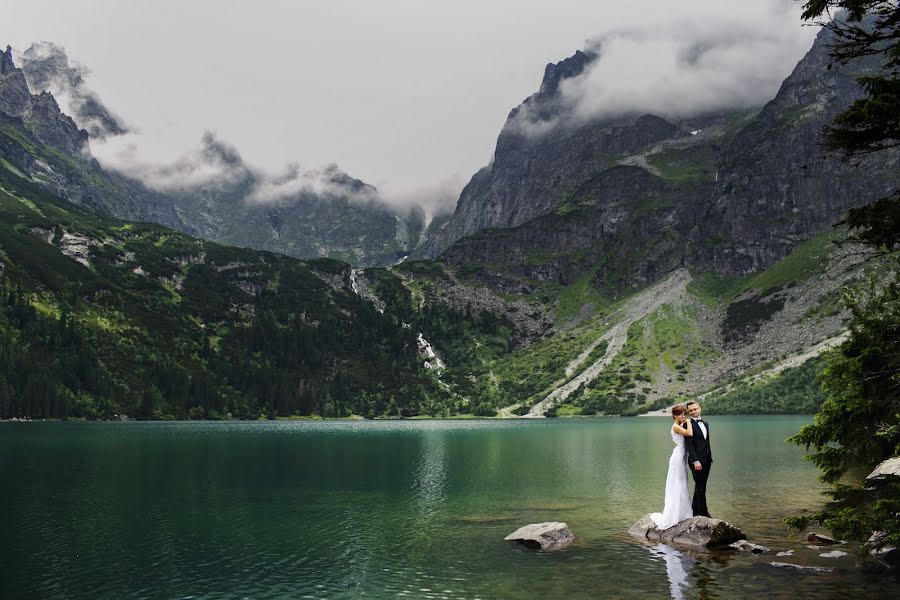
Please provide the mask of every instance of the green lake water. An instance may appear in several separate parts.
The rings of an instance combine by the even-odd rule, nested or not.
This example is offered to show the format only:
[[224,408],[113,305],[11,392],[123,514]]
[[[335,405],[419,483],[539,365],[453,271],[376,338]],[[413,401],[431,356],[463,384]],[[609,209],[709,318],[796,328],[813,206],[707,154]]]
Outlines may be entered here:
[[[773,548],[769,555],[686,553],[640,543],[625,531],[645,513],[661,510],[667,464],[672,445],[667,418],[506,421],[384,421],[137,423],[0,423],[1,598],[609,598],[737,598],[751,595],[790,598],[877,598],[893,594],[897,587],[867,581],[855,570],[852,545],[846,558],[823,558],[801,540],[790,540],[781,518],[822,503],[815,467],[801,460],[803,449],[784,443],[809,417],[709,417],[714,460],[708,492],[711,515],[737,524],[753,541]],[[544,521],[567,521],[577,539],[567,550],[544,554],[502,540],[520,525]],[[768,565],[773,561],[833,566],[835,574],[806,576]],[[793,556],[775,557],[776,551],[793,551]]]

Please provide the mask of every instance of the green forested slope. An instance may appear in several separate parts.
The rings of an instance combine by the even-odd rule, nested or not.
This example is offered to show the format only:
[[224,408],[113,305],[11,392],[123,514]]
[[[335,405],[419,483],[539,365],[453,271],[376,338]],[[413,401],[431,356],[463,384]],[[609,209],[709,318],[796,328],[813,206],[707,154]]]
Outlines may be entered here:
[[115,414],[144,418],[204,418],[309,415],[337,416],[455,412],[458,407],[422,367],[416,353],[416,333],[355,294],[348,284],[349,268],[341,262],[323,260],[303,262],[283,256],[200,241],[158,225],[135,224],[94,216],[53,196],[5,168],[0,168],[0,417],[110,417]]

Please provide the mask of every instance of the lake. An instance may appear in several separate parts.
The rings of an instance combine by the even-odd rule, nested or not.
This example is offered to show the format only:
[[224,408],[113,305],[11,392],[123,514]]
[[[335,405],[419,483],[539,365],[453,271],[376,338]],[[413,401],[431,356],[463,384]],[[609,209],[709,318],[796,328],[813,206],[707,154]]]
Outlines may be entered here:
[[[897,589],[866,581],[854,568],[853,547],[847,557],[826,559],[799,539],[790,539],[781,518],[822,503],[816,468],[802,460],[803,449],[783,442],[811,418],[709,416],[714,460],[708,494],[711,514],[740,526],[752,541],[773,548],[771,555],[684,553],[640,543],[625,531],[645,513],[662,509],[666,465],[672,446],[667,418],[531,420],[195,422],[159,423],[60,422],[0,424],[0,463],[2,528],[0,598],[558,598],[726,598],[754,594],[771,597],[878,598]],[[537,552],[502,540],[520,525],[543,521],[567,521],[577,539],[568,549],[553,553]],[[768,565],[774,560],[836,567],[834,575],[803,575]],[[775,558],[774,551],[793,551],[793,556]]]

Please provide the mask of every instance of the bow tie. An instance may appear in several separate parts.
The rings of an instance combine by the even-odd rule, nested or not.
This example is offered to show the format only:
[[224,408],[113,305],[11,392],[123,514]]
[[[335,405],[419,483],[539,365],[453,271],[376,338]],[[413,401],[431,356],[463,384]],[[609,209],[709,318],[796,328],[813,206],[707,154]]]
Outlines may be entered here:
[[694,420],[698,422],[703,422],[703,420],[699,418],[698,418]]

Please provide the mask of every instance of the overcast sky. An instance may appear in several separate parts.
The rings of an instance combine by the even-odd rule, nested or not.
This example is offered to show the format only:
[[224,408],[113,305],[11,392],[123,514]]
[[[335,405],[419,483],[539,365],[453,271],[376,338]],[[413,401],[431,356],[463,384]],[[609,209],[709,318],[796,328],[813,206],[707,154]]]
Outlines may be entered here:
[[[456,189],[490,159],[498,133],[510,109],[538,89],[545,65],[565,58],[591,41],[628,30],[621,47],[633,49],[642,32],[700,31],[724,41],[749,36],[753,43],[735,50],[721,68],[731,69],[738,63],[775,90],[809,46],[816,30],[800,26],[798,5],[790,0],[646,0],[639,2],[600,0],[263,0],[244,1],[17,0],[2,8],[0,43],[24,50],[34,41],[49,40],[65,47],[69,57],[92,70],[86,81],[107,105],[137,131],[141,153],[149,160],[167,162],[196,148],[204,130],[237,147],[247,162],[276,174],[295,161],[307,170],[336,162],[344,171],[378,187],[388,196],[407,197],[419,190],[432,190],[449,181]],[[590,95],[584,104],[596,113],[598,104],[629,102],[616,89],[642,87],[640,76],[646,65],[629,66],[625,52],[614,70],[631,82],[604,84],[611,76],[605,71],[583,81],[578,93]],[[673,46],[662,44],[634,54],[646,57]],[[654,74],[654,86],[666,81],[666,72]],[[656,96],[655,87],[638,91]]]

